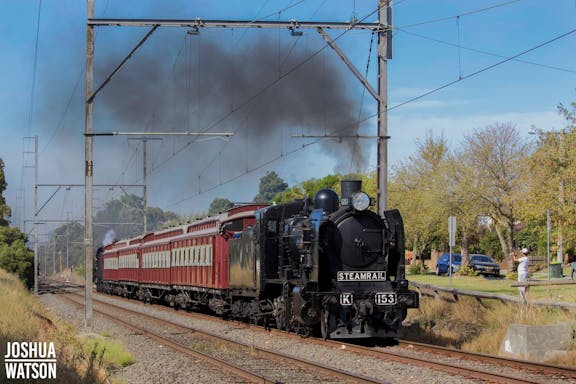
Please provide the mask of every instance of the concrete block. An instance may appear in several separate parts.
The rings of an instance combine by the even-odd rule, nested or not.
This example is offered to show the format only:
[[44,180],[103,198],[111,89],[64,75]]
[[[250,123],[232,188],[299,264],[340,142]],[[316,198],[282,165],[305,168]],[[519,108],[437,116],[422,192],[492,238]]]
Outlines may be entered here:
[[542,362],[554,355],[561,355],[567,350],[574,337],[574,332],[569,324],[541,325],[533,325],[511,324],[508,329],[500,348],[500,355],[519,359]]

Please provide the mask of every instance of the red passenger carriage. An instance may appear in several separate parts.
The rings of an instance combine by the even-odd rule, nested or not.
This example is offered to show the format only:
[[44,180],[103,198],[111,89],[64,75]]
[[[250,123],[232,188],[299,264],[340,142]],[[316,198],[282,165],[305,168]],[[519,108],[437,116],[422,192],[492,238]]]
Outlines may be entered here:
[[234,208],[217,216],[207,218],[185,225],[165,230],[148,233],[132,239],[119,241],[102,248],[99,268],[103,271],[102,278],[107,291],[130,296],[134,294],[143,300],[166,300],[172,305],[178,304],[183,307],[190,305],[208,305],[206,293],[218,296],[229,287],[229,272],[228,241],[235,233],[239,233],[247,227],[255,224],[254,211],[264,205],[248,205]]

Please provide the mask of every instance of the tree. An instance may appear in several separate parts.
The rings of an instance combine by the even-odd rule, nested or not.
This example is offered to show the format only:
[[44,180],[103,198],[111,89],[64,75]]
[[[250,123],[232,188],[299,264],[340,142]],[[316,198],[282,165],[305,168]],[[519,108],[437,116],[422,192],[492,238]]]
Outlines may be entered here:
[[78,222],[72,221],[58,227],[52,232],[49,242],[46,245],[46,264],[56,266],[55,272],[59,272],[59,264],[61,254],[63,259],[63,269],[67,262],[68,267],[78,267],[84,264],[84,226]]
[[524,198],[527,190],[525,185],[526,175],[526,166],[530,146],[522,141],[517,130],[513,124],[509,123],[504,124],[498,123],[475,131],[473,134],[466,136],[461,160],[468,169],[467,173],[469,185],[465,185],[465,192],[478,208],[477,215],[483,215],[491,218],[502,247],[503,253],[510,263],[509,255],[515,245],[514,238],[514,227],[518,219],[517,206],[520,200]]
[[34,282],[34,255],[32,251],[26,247],[27,237],[17,227],[0,226],[0,267],[6,271],[16,274],[25,284],[29,288],[33,286]]
[[6,204],[5,199],[3,195],[4,191],[6,190],[7,184],[5,180],[4,167],[4,162],[0,157],[0,226],[6,226],[10,224],[7,219],[11,214],[10,208]]
[[[95,227],[94,236],[96,245],[100,246],[105,238],[106,234],[113,230],[117,239],[129,238],[141,234],[143,230],[143,198],[132,194],[126,194],[117,199],[107,202],[104,209],[97,212],[95,218],[95,223],[110,223],[104,226],[100,225]],[[164,222],[176,220],[178,215],[172,212],[165,212],[158,208],[152,207],[148,207],[147,211],[148,231],[153,231],[161,228]]]
[[289,186],[273,171],[269,171],[260,180],[259,189],[259,193],[254,197],[253,202],[256,203],[267,203],[271,202],[276,195],[286,190]]
[[208,215],[211,216],[225,211],[233,207],[234,205],[231,201],[225,198],[215,198],[211,203],[209,208]]
[[33,252],[26,247],[27,236],[15,227],[9,227],[9,222],[7,218],[10,216],[10,208],[6,205],[3,193],[8,185],[5,180],[4,167],[4,162],[0,158],[0,267],[8,272],[17,274],[22,281],[29,287],[33,286],[34,278],[34,259]]
[[273,200],[278,203],[283,203],[307,197],[313,198],[319,190],[327,188],[335,190],[339,189],[339,182],[342,176],[338,175],[329,175],[320,179],[312,178],[304,181],[297,185],[283,191],[275,196]]
[[480,232],[481,226],[479,226],[483,211],[483,207],[480,200],[470,191],[476,188],[479,181],[476,175],[473,167],[471,167],[468,161],[470,153],[463,151],[449,158],[444,174],[444,178],[445,182],[441,184],[443,186],[442,193],[444,197],[444,203],[447,208],[448,216],[456,216],[458,230],[457,239],[462,259],[461,263],[463,268],[469,265],[469,252],[474,243],[478,241],[481,236]]
[[527,181],[529,188],[527,198],[523,200],[522,211],[530,227],[540,234],[540,243],[544,249],[546,242],[546,211],[550,212],[553,232],[552,236],[556,238],[558,261],[562,261],[566,249],[573,248],[576,241],[576,233],[574,229],[576,225],[576,176],[574,172],[576,165],[576,103],[572,103],[570,108],[560,105],[558,110],[565,118],[567,123],[566,128],[560,131],[546,131],[538,130],[538,143],[528,162],[531,177]]
[[389,185],[389,207],[399,209],[404,219],[407,246],[413,250],[415,258],[422,258],[424,251],[428,251],[446,237],[446,226],[448,214],[443,193],[445,187],[444,168],[448,153],[448,147],[443,137],[436,139],[428,134],[422,142],[417,142],[418,151],[406,161],[399,164],[394,170],[394,174]]

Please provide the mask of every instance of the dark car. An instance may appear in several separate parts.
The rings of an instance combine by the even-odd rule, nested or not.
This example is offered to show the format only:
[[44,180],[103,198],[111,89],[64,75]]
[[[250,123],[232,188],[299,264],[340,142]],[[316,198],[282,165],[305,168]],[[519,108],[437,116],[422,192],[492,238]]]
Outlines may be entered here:
[[500,266],[489,256],[481,254],[470,254],[470,267],[480,275],[485,275],[500,276]]
[[[449,272],[450,258],[450,253],[443,253],[438,258],[435,271],[437,275],[447,274]],[[461,255],[458,253],[452,253],[452,267],[451,269],[453,273],[459,269],[461,265]]]

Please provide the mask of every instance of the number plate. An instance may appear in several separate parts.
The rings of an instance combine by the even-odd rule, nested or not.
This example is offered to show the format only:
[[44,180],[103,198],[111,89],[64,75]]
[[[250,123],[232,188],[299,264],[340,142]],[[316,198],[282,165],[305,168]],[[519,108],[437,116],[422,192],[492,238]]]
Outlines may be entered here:
[[376,293],[375,296],[375,304],[378,305],[393,305],[397,303],[397,297],[396,293]]
[[353,294],[351,293],[341,293],[340,296],[340,304],[343,306],[348,306],[353,305]]

